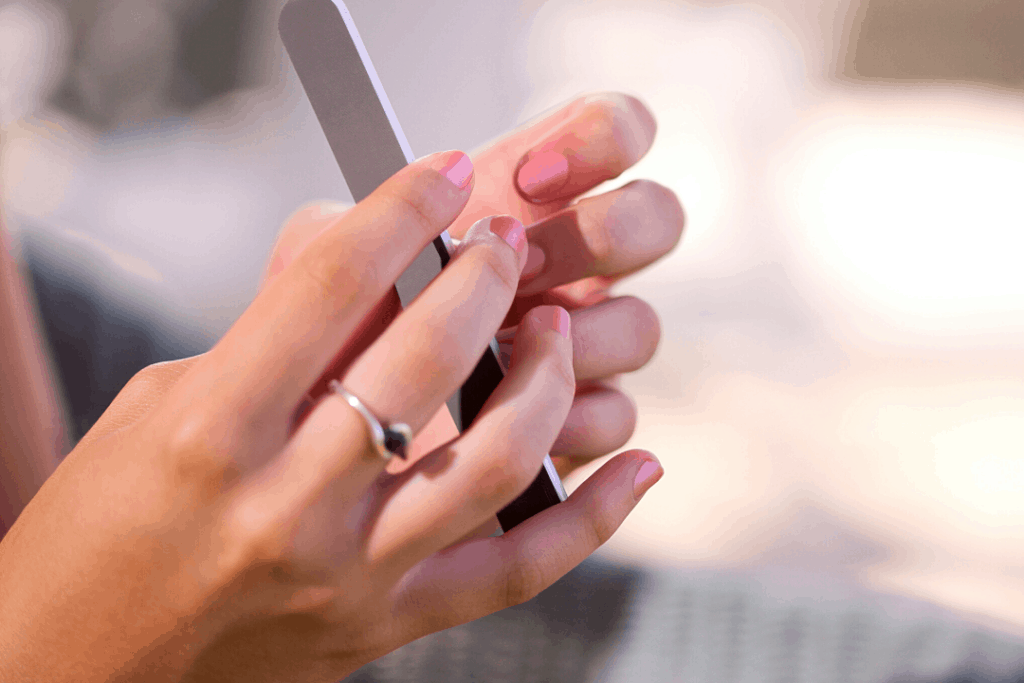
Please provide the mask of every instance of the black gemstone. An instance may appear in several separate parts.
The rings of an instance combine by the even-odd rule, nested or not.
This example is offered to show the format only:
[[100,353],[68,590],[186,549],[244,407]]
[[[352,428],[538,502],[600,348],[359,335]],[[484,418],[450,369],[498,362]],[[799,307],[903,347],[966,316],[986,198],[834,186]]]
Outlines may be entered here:
[[406,457],[406,442],[403,436],[398,432],[388,429],[384,429],[384,439],[385,447],[391,452],[403,459]]

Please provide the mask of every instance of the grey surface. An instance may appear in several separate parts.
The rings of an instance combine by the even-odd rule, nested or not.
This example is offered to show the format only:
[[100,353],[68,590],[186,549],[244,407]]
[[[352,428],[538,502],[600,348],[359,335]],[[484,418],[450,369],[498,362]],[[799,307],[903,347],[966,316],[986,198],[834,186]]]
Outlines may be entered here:
[[413,159],[407,159],[371,80],[372,65],[364,65],[355,42],[359,38],[350,33],[337,5],[330,0],[292,0],[282,10],[279,26],[283,42],[354,200],[359,202]]
[[[282,11],[279,24],[281,37],[355,202],[363,200],[414,158],[347,7],[339,0],[292,0]],[[483,355],[461,389],[448,398],[448,407],[458,429],[464,432],[505,375],[498,358],[495,342]],[[497,514],[504,531],[566,499],[565,491],[549,456],[545,456],[543,466],[534,481],[519,497]],[[402,305],[407,306],[440,274],[449,257],[447,230],[427,245],[399,277],[395,286]]]
[[800,572],[739,574],[720,571],[675,570],[671,571],[640,570],[589,560],[532,601],[469,624],[423,638],[373,663],[346,679],[346,683],[453,683],[514,681],[518,683],[869,683],[1015,683],[1024,680],[1024,642],[982,628],[933,604],[867,591],[829,575]]

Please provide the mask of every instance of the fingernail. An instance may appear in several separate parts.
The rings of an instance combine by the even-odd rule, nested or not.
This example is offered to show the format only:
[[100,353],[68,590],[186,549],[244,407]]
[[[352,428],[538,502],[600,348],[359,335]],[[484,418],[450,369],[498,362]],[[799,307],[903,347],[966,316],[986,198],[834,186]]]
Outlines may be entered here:
[[664,472],[660,464],[657,460],[646,460],[637,472],[634,484],[634,497],[639,500],[662,476]]
[[560,153],[555,151],[544,151],[533,155],[520,169],[517,175],[517,183],[521,192],[532,199],[542,198],[561,188],[568,181],[568,159]]
[[557,330],[564,338],[568,338],[570,323],[570,317],[567,311],[560,307],[555,307],[552,318],[551,324],[553,329]]
[[495,234],[501,238],[518,253],[525,247],[526,243],[525,229],[521,222],[511,216],[495,216],[490,219],[490,230]]
[[469,156],[459,151],[453,151],[441,155],[434,163],[434,167],[451,182],[461,190],[465,190],[468,186],[473,173],[473,164]]
[[526,262],[523,272],[521,275],[521,280],[529,279],[539,274],[543,268],[546,258],[544,251],[538,245],[530,244]]
[[510,369],[511,358],[514,348],[514,340],[516,332],[516,328],[511,328],[497,332],[495,339],[498,343],[499,351],[499,360],[506,372]]

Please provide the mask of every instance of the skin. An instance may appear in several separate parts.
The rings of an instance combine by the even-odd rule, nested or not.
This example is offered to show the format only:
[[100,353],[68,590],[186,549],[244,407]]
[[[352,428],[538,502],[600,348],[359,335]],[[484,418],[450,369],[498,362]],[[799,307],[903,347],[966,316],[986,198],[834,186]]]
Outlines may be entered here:
[[[649,305],[608,294],[610,284],[667,253],[681,237],[684,216],[671,192],[644,181],[576,202],[576,197],[636,163],[654,139],[653,117],[634,99],[609,95],[575,101],[475,155],[472,182],[463,190],[438,173],[457,153],[434,154],[408,166],[355,208],[316,205],[297,211],[281,233],[262,292],[221,341],[204,356],[150,367],[137,375],[30,502],[0,547],[0,679],[7,681],[333,681],[416,638],[528,600],[574,567],[607,540],[662,472],[653,455],[636,450],[613,457],[566,501],[499,537],[489,537],[495,513],[530,483],[548,451],[565,471],[623,445],[636,422],[632,401],[614,386],[614,375],[641,367],[653,354],[661,330]],[[458,436],[443,407],[500,327],[513,347],[509,372],[470,429]],[[444,228],[461,240],[452,262],[409,308],[400,313],[392,283],[418,252]],[[323,387],[334,377],[384,420],[408,422],[417,435],[408,462],[376,457],[359,414]],[[535,153],[554,149],[566,159],[565,174],[546,185],[544,196],[528,197],[516,184],[516,171]],[[493,214],[512,215],[524,222],[529,243],[549,255],[539,272],[520,281],[532,245],[515,249],[491,230]],[[572,321],[564,336],[556,322],[568,310]]]
[[66,429],[52,372],[41,343],[41,332],[36,324],[33,307],[26,287],[9,247],[0,216],[0,322],[0,375],[3,379],[0,383],[0,534],[9,528],[27,503],[57,466],[67,449]]

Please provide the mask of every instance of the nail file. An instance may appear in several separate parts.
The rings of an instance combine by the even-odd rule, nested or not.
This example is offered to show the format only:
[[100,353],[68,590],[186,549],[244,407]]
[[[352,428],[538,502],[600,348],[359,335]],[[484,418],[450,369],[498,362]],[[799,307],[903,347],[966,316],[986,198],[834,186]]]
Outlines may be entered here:
[[[415,158],[347,8],[341,0],[292,0],[281,10],[279,32],[291,60],[355,201],[359,202]],[[474,420],[484,403],[504,376],[497,341],[493,340],[466,382],[446,403],[460,432]],[[538,513],[566,499],[566,493],[549,456],[545,456],[541,470],[530,486],[516,499],[497,514],[504,532]],[[445,231],[421,252],[395,284],[403,307],[409,305],[449,261],[452,245],[449,234]]]

